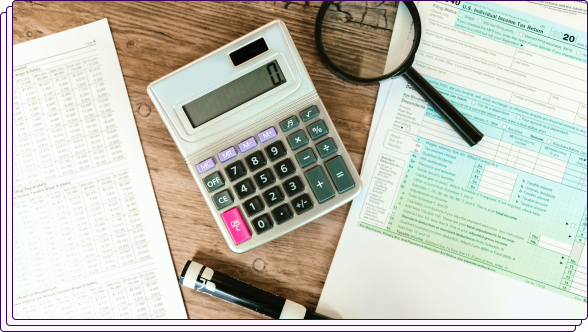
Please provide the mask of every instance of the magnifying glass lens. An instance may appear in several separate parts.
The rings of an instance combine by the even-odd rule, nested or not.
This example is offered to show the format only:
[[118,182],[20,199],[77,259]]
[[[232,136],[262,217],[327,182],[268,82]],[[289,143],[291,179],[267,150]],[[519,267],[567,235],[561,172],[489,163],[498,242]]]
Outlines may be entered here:
[[321,27],[322,40],[325,54],[332,63],[340,72],[366,80],[375,80],[396,70],[403,64],[409,55],[413,42],[414,37],[411,33],[413,23],[412,18],[405,5],[401,2],[385,2],[366,1],[362,2],[348,1],[331,2],[325,14]]

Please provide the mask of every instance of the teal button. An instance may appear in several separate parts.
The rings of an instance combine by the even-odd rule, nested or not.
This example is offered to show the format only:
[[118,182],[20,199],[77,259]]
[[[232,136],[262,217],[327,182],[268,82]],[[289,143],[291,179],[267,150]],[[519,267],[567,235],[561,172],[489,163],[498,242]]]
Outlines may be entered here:
[[355,187],[355,184],[341,156],[338,156],[325,163],[325,166],[339,194],[343,193]]
[[298,126],[299,124],[299,122],[296,116],[294,115],[289,118],[281,122],[280,121],[280,126],[283,132],[286,132]]
[[318,166],[306,172],[305,171],[305,176],[313,192],[319,203],[322,203],[334,197],[335,195],[333,190],[321,166]]
[[331,155],[336,152],[337,152],[337,147],[334,142],[332,138],[329,138],[319,143],[315,146],[321,158],[326,158],[326,157]]
[[319,112],[316,106],[314,106],[310,108],[301,112],[300,111],[300,116],[303,122],[306,122],[318,116],[319,114]]
[[204,178],[203,181],[208,191],[208,192],[212,192],[221,187],[225,184],[219,172],[216,172]]
[[292,149],[295,150],[304,146],[308,144],[308,140],[303,130],[300,130],[292,134],[287,137],[288,142]]
[[301,168],[304,168],[315,163],[317,160],[312,148],[309,148],[301,152],[296,155],[296,158]]
[[315,140],[325,135],[329,132],[323,120],[320,120],[312,124],[307,127],[307,130],[312,140]]

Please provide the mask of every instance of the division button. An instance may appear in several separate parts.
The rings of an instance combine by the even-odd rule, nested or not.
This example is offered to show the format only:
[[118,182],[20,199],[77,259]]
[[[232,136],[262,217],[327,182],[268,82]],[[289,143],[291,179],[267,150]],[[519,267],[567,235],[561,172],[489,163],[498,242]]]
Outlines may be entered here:
[[199,174],[202,174],[208,171],[216,166],[216,164],[213,158],[209,158],[205,160],[197,164],[196,163],[196,168]]
[[254,148],[258,145],[257,142],[254,137],[251,137],[246,140],[238,144],[239,150],[242,152],[240,153],[244,153]]
[[340,194],[355,187],[355,184],[341,156],[338,156],[330,160],[324,164],[327,170],[336,187],[339,194]]
[[291,203],[296,213],[299,215],[313,208],[313,204],[311,199],[308,194],[304,194],[296,198],[292,199]]
[[303,130],[298,130],[298,131],[292,134],[287,137],[288,142],[292,149],[295,150],[304,146],[308,144],[308,140]]
[[293,214],[291,210],[287,204],[283,204],[277,208],[272,211],[272,214],[277,223],[277,224],[281,224],[293,218]]
[[308,132],[311,137],[312,140],[315,140],[325,135],[329,132],[323,120],[320,120],[312,124],[307,127]]
[[228,206],[233,204],[233,200],[229,191],[230,190],[225,190],[215,195],[214,194],[213,199],[215,204],[218,210],[220,210]]
[[329,138],[319,143],[315,146],[321,158],[325,158],[331,155],[336,152],[337,152],[337,147],[334,142],[332,138]]
[[241,215],[238,208],[236,207],[220,215],[225,223],[234,242],[237,245],[251,238],[251,234],[248,229],[246,224]]
[[288,196],[292,196],[301,192],[305,189],[305,187],[302,181],[299,176],[295,176],[283,182],[283,187],[285,191]]
[[286,132],[298,126],[299,124],[299,122],[296,116],[294,115],[289,118],[281,122],[280,121],[280,126],[283,132]]
[[260,212],[265,208],[264,204],[260,198],[258,197],[253,197],[253,198],[245,202],[243,205],[245,209],[248,216],[252,216]]
[[304,168],[315,163],[317,160],[312,148],[309,148],[297,154],[296,157],[297,161],[301,168]]
[[251,220],[251,222],[257,234],[259,235],[263,233],[272,228],[273,228],[273,224],[268,214],[264,214],[260,216],[255,218]]
[[219,172],[216,172],[204,178],[203,181],[208,191],[208,192],[212,192],[221,187],[224,186],[225,182],[223,181],[222,177]]
[[236,161],[225,168],[225,171],[230,181],[233,181],[246,175],[247,173],[246,169],[241,161]]
[[306,122],[318,116],[319,114],[319,112],[316,106],[312,106],[312,107],[304,111],[300,112],[300,116],[303,122]]
[[277,133],[274,127],[271,127],[267,129],[259,133],[258,132],[258,137],[261,143],[264,143],[276,137],[277,137]]
[[227,149],[218,153],[219,160],[223,163],[237,156],[237,150],[233,147],[231,147]]
[[306,172],[305,171],[305,176],[315,196],[320,204],[334,197],[334,192],[321,166],[318,166]]

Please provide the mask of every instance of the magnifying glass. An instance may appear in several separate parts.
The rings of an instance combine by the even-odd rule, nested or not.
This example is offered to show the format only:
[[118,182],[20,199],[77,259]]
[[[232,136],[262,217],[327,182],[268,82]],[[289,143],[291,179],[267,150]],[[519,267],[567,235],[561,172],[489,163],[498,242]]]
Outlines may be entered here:
[[[325,1],[321,6],[317,15],[315,26],[315,37],[320,57],[327,67],[338,76],[346,81],[360,85],[375,84],[389,78],[404,77],[411,85],[444,119],[463,139],[470,146],[474,146],[485,136],[412,67],[421,37],[421,23],[420,16],[414,3],[410,1],[385,2]],[[397,33],[392,41],[394,29]]]

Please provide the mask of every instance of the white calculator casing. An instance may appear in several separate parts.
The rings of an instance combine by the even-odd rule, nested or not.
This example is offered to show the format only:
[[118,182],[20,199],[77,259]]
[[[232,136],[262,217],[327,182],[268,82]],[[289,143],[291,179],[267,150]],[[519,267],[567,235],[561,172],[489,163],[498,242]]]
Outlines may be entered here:
[[[361,180],[316,90],[288,31],[283,21],[275,20],[256,30],[185,66],[153,82],[148,86],[147,91],[186,162],[231,250],[237,253],[242,253],[274,239],[319,217],[350,201],[361,192]],[[355,183],[354,188],[321,204],[314,200],[314,209],[300,215],[295,215],[293,219],[280,225],[274,225],[274,229],[260,235],[256,234],[249,223],[248,227],[254,237],[236,246],[220,214],[233,206],[240,206],[247,199],[239,200],[233,192],[235,203],[230,207],[219,211],[212,200],[213,193],[208,193],[202,179],[214,171],[220,171],[224,176],[224,167],[246,155],[241,153],[235,158],[221,165],[216,154],[250,137],[271,126],[275,126],[279,138],[287,147],[286,136],[291,133],[283,133],[277,123],[292,115],[299,116],[299,112],[314,105],[319,109],[321,117],[329,128],[329,135],[334,141]],[[277,60],[286,79],[285,83],[197,127],[193,128],[184,112],[182,106],[273,60]],[[235,67],[229,57],[230,53],[260,38],[264,38],[269,48],[266,52]],[[199,174],[195,165],[210,157],[214,158],[217,164],[215,168],[203,174]],[[286,158],[291,158],[297,167],[296,174],[304,180],[304,170],[296,165],[295,154],[289,147]],[[263,150],[264,145],[258,142],[257,148],[251,151]],[[307,187],[304,192],[313,197],[313,192]],[[252,222],[242,210],[243,217],[248,223]],[[300,121],[301,129],[306,125]],[[310,141],[310,146],[317,142]],[[285,202],[289,202],[288,196]]]

